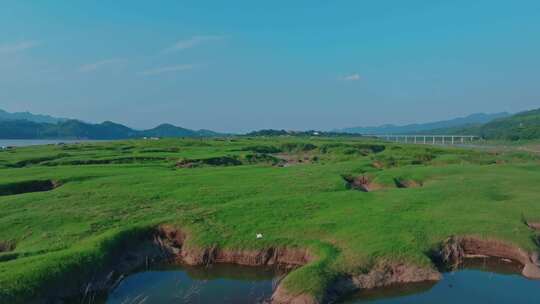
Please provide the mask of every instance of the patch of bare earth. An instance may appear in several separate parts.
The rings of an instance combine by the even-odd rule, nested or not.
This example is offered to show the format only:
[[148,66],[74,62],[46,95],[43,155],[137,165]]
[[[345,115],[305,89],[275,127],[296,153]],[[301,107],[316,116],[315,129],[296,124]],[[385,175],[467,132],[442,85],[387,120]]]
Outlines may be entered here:
[[369,176],[365,175],[360,175],[362,176],[343,176],[343,178],[346,182],[348,188],[357,190],[365,192],[369,192],[382,189],[384,187],[381,185],[373,182]]
[[[272,247],[256,250],[241,250],[221,249],[216,247],[206,248],[187,248],[183,245],[187,237],[185,233],[172,226],[164,225],[159,228],[159,235],[157,239],[159,246],[165,250],[173,261],[190,265],[207,265],[215,263],[229,263],[242,265],[255,266],[271,265],[284,267],[290,269],[298,268],[311,262],[315,259],[307,250],[298,248]],[[303,293],[291,293],[283,284],[278,285],[271,298],[271,303],[278,304],[308,304],[329,303],[351,292],[361,289],[367,289],[401,283],[429,281],[440,280],[440,273],[433,269],[420,267],[397,263],[381,263],[375,267],[367,274],[345,276],[335,281],[321,300],[312,295]]]
[[[203,248],[187,248],[184,244],[189,235],[171,225],[161,225],[154,241],[170,261],[179,262],[191,265],[207,265],[215,263],[228,263],[252,266],[275,265],[291,269],[298,268],[311,262],[316,259],[307,250],[298,248],[272,247],[256,250],[242,250],[222,249],[217,247]],[[435,268],[418,266],[402,263],[383,262],[376,264],[368,273],[344,275],[334,281],[322,298],[317,298],[313,295],[302,293],[292,293],[282,284],[278,285],[270,301],[275,304],[307,304],[330,303],[349,293],[360,290],[389,286],[395,284],[435,281],[441,280],[441,275]],[[462,263],[464,258],[483,256],[503,258],[518,262],[523,266],[522,274],[529,278],[540,278],[538,255],[529,253],[518,247],[497,240],[484,240],[472,237],[450,237],[443,245],[440,254],[444,261],[449,265]]]
[[[126,249],[117,256],[109,268],[101,271],[90,283],[69,290],[65,282],[61,282],[62,288],[50,290],[62,290],[62,295],[56,294],[52,299],[49,294],[48,300],[63,299],[68,293],[82,295],[84,299],[88,293],[112,290],[129,273],[146,265],[165,262],[186,264],[196,266],[203,266],[219,263],[225,263],[252,266],[273,266],[294,269],[315,261],[315,257],[306,249],[286,247],[270,247],[254,250],[238,249],[225,249],[214,246],[205,248],[189,246],[189,235],[174,225],[160,225],[151,237],[136,242],[136,248]],[[333,282],[324,295],[317,297],[311,294],[290,292],[283,283],[277,286],[271,298],[272,304],[310,304],[331,303],[343,296],[359,290],[377,288],[395,284],[434,281],[440,280],[441,274],[434,268],[411,265],[403,263],[382,262],[377,264],[368,273],[354,274],[344,274]],[[438,253],[443,261],[448,264],[459,264],[466,258],[472,256],[487,256],[504,258],[519,262],[523,265],[523,275],[530,278],[540,278],[538,267],[538,258],[517,247],[499,241],[485,240],[469,237],[453,237],[446,240]]]
[[424,183],[409,179],[395,178],[394,181],[396,185],[396,187],[401,188],[415,188],[422,187]]
[[[115,254],[114,258],[105,269],[98,270],[92,275],[93,279],[83,284],[70,280],[63,280],[50,285],[55,288],[49,288],[47,293],[39,295],[46,303],[55,303],[59,300],[68,299],[83,303],[99,294],[105,293],[114,289],[129,273],[154,264],[165,262],[175,264],[183,264],[191,266],[206,266],[217,263],[222,263],[252,266],[271,266],[289,270],[300,267],[310,262],[313,258],[307,250],[299,248],[277,247],[270,247],[257,250],[242,250],[224,249],[217,247],[202,248],[184,246],[188,236],[184,231],[171,225],[160,225],[151,237],[135,240],[133,247],[125,248],[120,254]],[[315,301],[310,302],[299,302],[295,299],[285,303],[319,303]],[[310,295],[298,296],[294,298],[314,298]]]
[[345,275],[337,279],[329,288],[323,299],[316,299],[312,296],[304,294],[295,295],[290,293],[282,286],[278,286],[272,297],[272,303],[277,304],[291,304],[333,303],[345,295],[361,290],[371,289],[389,286],[397,284],[437,281],[441,279],[441,274],[435,269],[419,267],[402,263],[384,263],[378,264],[365,274]]
[[527,226],[532,229],[535,230],[540,230],[540,222],[527,222]]
[[379,169],[383,169],[385,166],[383,162],[376,160],[377,161],[373,161],[372,164],[373,167]]
[[167,225],[163,225],[158,228],[158,233],[155,240],[162,250],[167,253],[168,257],[174,261],[183,263],[192,266],[206,265],[218,263],[227,263],[250,266],[268,266],[273,265],[282,266],[286,268],[296,268],[306,264],[313,259],[307,250],[301,249],[281,247],[272,247],[256,250],[240,250],[222,249],[217,247],[201,248],[196,247],[190,248],[185,247],[186,234],[173,226]]
[[304,164],[310,164],[314,162],[316,158],[315,157],[308,154],[294,154],[282,153],[274,154],[274,155],[279,161],[276,165],[276,166],[281,167],[287,167]]

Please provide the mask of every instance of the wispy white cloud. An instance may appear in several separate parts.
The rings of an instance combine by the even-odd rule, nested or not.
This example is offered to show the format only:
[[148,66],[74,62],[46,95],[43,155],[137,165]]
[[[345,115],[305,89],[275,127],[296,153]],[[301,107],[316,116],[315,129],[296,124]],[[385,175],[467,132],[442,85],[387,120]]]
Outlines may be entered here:
[[108,60],[103,60],[96,62],[82,65],[79,69],[80,72],[90,72],[95,71],[101,68],[114,64],[124,62],[127,60],[123,59],[106,59]]
[[170,47],[163,50],[162,53],[167,53],[189,49],[201,44],[214,41],[218,41],[226,39],[226,36],[220,35],[200,35],[198,36],[194,36],[188,39],[178,41]]
[[138,73],[140,75],[148,76],[152,75],[156,75],[166,73],[170,73],[183,71],[190,70],[196,67],[196,65],[192,64],[183,64],[185,65],[168,66],[156,68],[149,69]]
[[361,79],[359,74],[358,73],[354,73],[352,74],[351,74],[340,77],[341,80],[346,81],[357,81]]
[[38,41],[21,41],[16,43],[2,44],[0,46],[0,53],[15,53],[19,52],[36,47],[40,44]]

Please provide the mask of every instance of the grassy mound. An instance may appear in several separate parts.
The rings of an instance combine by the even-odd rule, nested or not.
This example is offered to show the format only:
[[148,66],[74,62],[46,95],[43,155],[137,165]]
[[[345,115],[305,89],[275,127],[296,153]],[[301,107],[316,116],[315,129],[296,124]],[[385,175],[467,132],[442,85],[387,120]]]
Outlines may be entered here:
[[[540,195],[536,189],[540,181],[539,157],[523,152],[489,153],[469,150],[393,144],[358,139],[236,138],[231,140],[209,139],[205,140],[177,139],[153,141],[137,140],[104,143],[20,148],[0,154],[0,240],[18,245],[0,254],[0,299],[10,299],[10,303],[23,302],[43,296],[64,283],[85,285],[94,270],[106,266],[114,252],[126,247],[130,238],[164,223],[173,224],[191,233],[187,247],[251,249],[282,247],[307,248],[316,258],[313,262],[290,273],[283,283],[293,292],[321,295],[335,279],[344,274],[365,273],[383,260],[433,267],[429,253],[451,235],[474,235],[481,238],[499,239],[530,251],[537,250],[536,233],[523,223],[524,217],[531,221],[540,221]],[[343,177],[366,176],[369,182],[381,185],[379,191],[362,192],[348,190]],[[62,187],[52,191],[25,193],[37,181],[67,181]],[[283,153],[292,159],[317,159],[297,166],[275,167]],[[177,164],[190,161],[195,164],[193,169]],[[255,238],[259,232],[265,237]]]

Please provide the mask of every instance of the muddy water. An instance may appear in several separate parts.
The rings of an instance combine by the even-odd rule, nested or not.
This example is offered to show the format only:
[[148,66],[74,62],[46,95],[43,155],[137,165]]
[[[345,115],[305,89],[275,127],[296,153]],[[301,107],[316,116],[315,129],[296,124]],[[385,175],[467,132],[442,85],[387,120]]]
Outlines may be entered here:
[[196,304],[219,303],[243,304],[262,303],[271,296],[276,279],[280,275],[275,270],[255,267],[245,267],[233,265],[215,265],[208,268],[200,267],[186,267],[170,266],[137,273],[129,276],[109,295],[106,301],[107,304],[136,304],[143,303],[147,304],[162,303],[191,303]]
[[430,303],[448,304],[453,303],[488,303],[492,304],[529,303],[540,303],[540,281],[528,280],[520,275],[521,266],[496,259],[470,259],[463,268],[452,272],[444,272],[442,281],[432,284],[412,284],[361,292],[344,302],[348,304],[371,303],[375,304]]

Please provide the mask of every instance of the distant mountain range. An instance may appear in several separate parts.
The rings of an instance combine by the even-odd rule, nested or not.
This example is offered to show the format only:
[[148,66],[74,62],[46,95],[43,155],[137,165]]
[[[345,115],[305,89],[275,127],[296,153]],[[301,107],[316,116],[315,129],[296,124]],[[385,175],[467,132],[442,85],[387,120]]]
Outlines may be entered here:
[[485,139],[506,140],[523,140],[540,139],[540,109],[536,109],[518,113],[514,115],[493,120],[484,124],[480,124],[457,127],[436,129],[430,131],[430,133],[437,134],[466,134],[477,135]]
[[0,109],[0,121],[7,120],[25,120],[42,123],[56,123],[68,120],[67,118],[59,118],[46,115],[33,114],[29,112],[20,112],[10,113]]
[[72,119],[55,118],[47,115],[37,115],[26,112],[24,113],[10,113],[0,110],[0,139],[106,139],[110,140],[117,139],[123,139],[147,137],[205,137],[220,136],[222,134],[208,130],[192,130],[175,126],[171,124],[162,124],[154,128],[146,130],[136,130],[123,125],[108,121],[98,124],[88,123]]
[[479,113],[472,114],[465,117],[461,117],[453,119],[427,123],[418,124],[398,125],[389,124],[385,125],[369,127],[354,127],[334,130],[338,132],[358,134],[380,135],[385,134],[415,134],[438,129],[472,126],[486,123],[496,119],[510,116],[510,113],[505,112],[491,114]]
[[[392,125],[385,125],[377,127],[359,127],[336,130],[332,132],[310,131],[298,132],[279,130],[264,130],[248,133],[247,136],[339,136],[344,133],[349,134],[379,135],[384,134],[459,134],[477,135],[487,139],[517,140],[524,139],[540,139],[540,108],[511,115],[505,112],[492,114],[477,113],[464,117],[442,121],[420,124],[412,124],[400,126]],[[162,124],[154,128],[146,130],[136,130],[120,124],[108,121],[98,124],[88,123],[73,119],[57,118],[46,115],[36,115],[28,112],[16,113],[10,113],[0,110],[0,139],[123,139],[147,137],[210,137],[226,135],[208,130],[192,130],[168,124]]]

